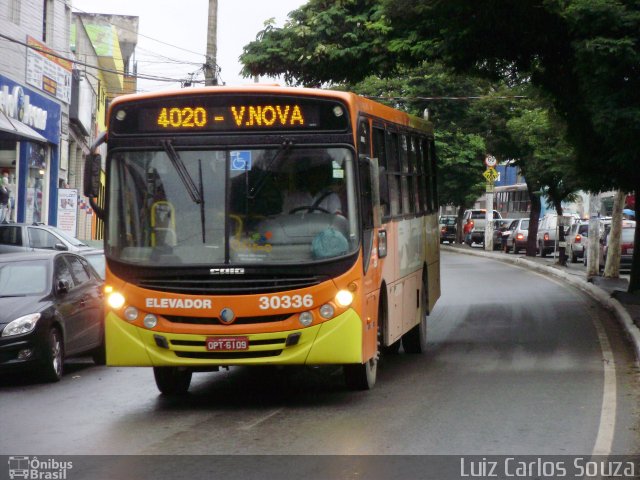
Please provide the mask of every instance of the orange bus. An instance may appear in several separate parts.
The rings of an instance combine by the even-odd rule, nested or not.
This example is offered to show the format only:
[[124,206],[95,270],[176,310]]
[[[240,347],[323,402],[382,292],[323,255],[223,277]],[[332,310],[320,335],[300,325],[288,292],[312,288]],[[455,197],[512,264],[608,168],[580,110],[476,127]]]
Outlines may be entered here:
[[[94,146],[85,166],[85,193],[104,222],[107,300],[105,326],[107,364],[113,366],[152,366],[158,390],[167,395],[187,392],[194,371],[214,371],[227,366],[272,365],[342,365],[347,387],[368,390],[375,384],[379,355],[384,352],[420,353],[426,349],[427,318],[440,294],[438,207],[436,197],[436,161],[431,123],[348,92],[269,86],[208,87],[116,97],[109,108],[107,133]],[[96,148],[105,141],[105,162]]]

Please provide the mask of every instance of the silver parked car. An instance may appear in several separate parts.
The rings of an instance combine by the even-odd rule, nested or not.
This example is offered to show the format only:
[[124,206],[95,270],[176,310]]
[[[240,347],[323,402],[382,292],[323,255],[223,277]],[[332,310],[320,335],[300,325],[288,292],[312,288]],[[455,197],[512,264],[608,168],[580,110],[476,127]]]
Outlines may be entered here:
[[511,251],[516,254],[522,249],[526,249],[528,237],[529,218],[520,218],[512,221],[508,229],[509,235],[506,243],[505,252],[508,253]]
[[89,245],[71,236],[56,227],[39,223],[4,223],[0,225],[0,253],[9,253],[33,251],[49,251],[53,250],[66,251],[77,253],[93,249]]
[[576,263],[578,260],[583,258],[587,242],[589,225],[589,221],[579,221],[572,225],[568,234],[566,252],[572,263]]

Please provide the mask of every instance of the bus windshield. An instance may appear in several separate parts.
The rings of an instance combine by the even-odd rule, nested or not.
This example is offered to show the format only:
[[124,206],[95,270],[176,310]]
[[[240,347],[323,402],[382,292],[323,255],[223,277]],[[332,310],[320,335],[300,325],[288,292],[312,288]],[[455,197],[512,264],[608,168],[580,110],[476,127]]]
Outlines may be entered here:
[[109,208],[110,216],[106,242],[109,257],[123,262],[148,266],[224,265],[265,264],[297,264],[341,257],[355,252],[359,245],[353,152],[346,148],[309,148],[284,145],[279,148],[231,150],[184,149],[170,145],[165,149],[128,151],[118,150],[111,153],[110,162]]

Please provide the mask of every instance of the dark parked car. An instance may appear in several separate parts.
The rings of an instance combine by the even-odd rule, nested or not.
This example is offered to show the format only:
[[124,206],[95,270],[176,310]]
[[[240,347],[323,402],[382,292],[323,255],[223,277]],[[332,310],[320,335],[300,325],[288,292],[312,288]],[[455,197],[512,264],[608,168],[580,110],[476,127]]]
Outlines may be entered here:
[[23,252],[37,250],[55,250],[77,252],[93,249],[89,245],[69,235],[56,227],[39,223],[6,223],[0,224],[0,253]]
[[439,217],[440,235],[440,243],[447,242],[454,243],[456,239],[457,225],[456,226],[457,218],[455,215],[442,215]]
[[74,253],[54,251],[46,252],[13,253],[0,255],[0,371],[23,369],[31,370],[44,380],[57,382],[62,376],[64,359],[72,356],[90,353],[96,363],[103,364],[105,360],[103,306],[103,283],[86,259]]

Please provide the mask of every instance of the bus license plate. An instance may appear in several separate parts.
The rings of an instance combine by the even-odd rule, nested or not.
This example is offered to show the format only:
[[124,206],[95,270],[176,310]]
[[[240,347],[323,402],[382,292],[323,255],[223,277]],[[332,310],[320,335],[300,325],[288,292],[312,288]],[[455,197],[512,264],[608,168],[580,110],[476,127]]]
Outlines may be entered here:
[[207,351],[223,351],[244,350],[248,350],[249,346],[249,342],[248,337],[209,337],[206,339],[205,346]]

